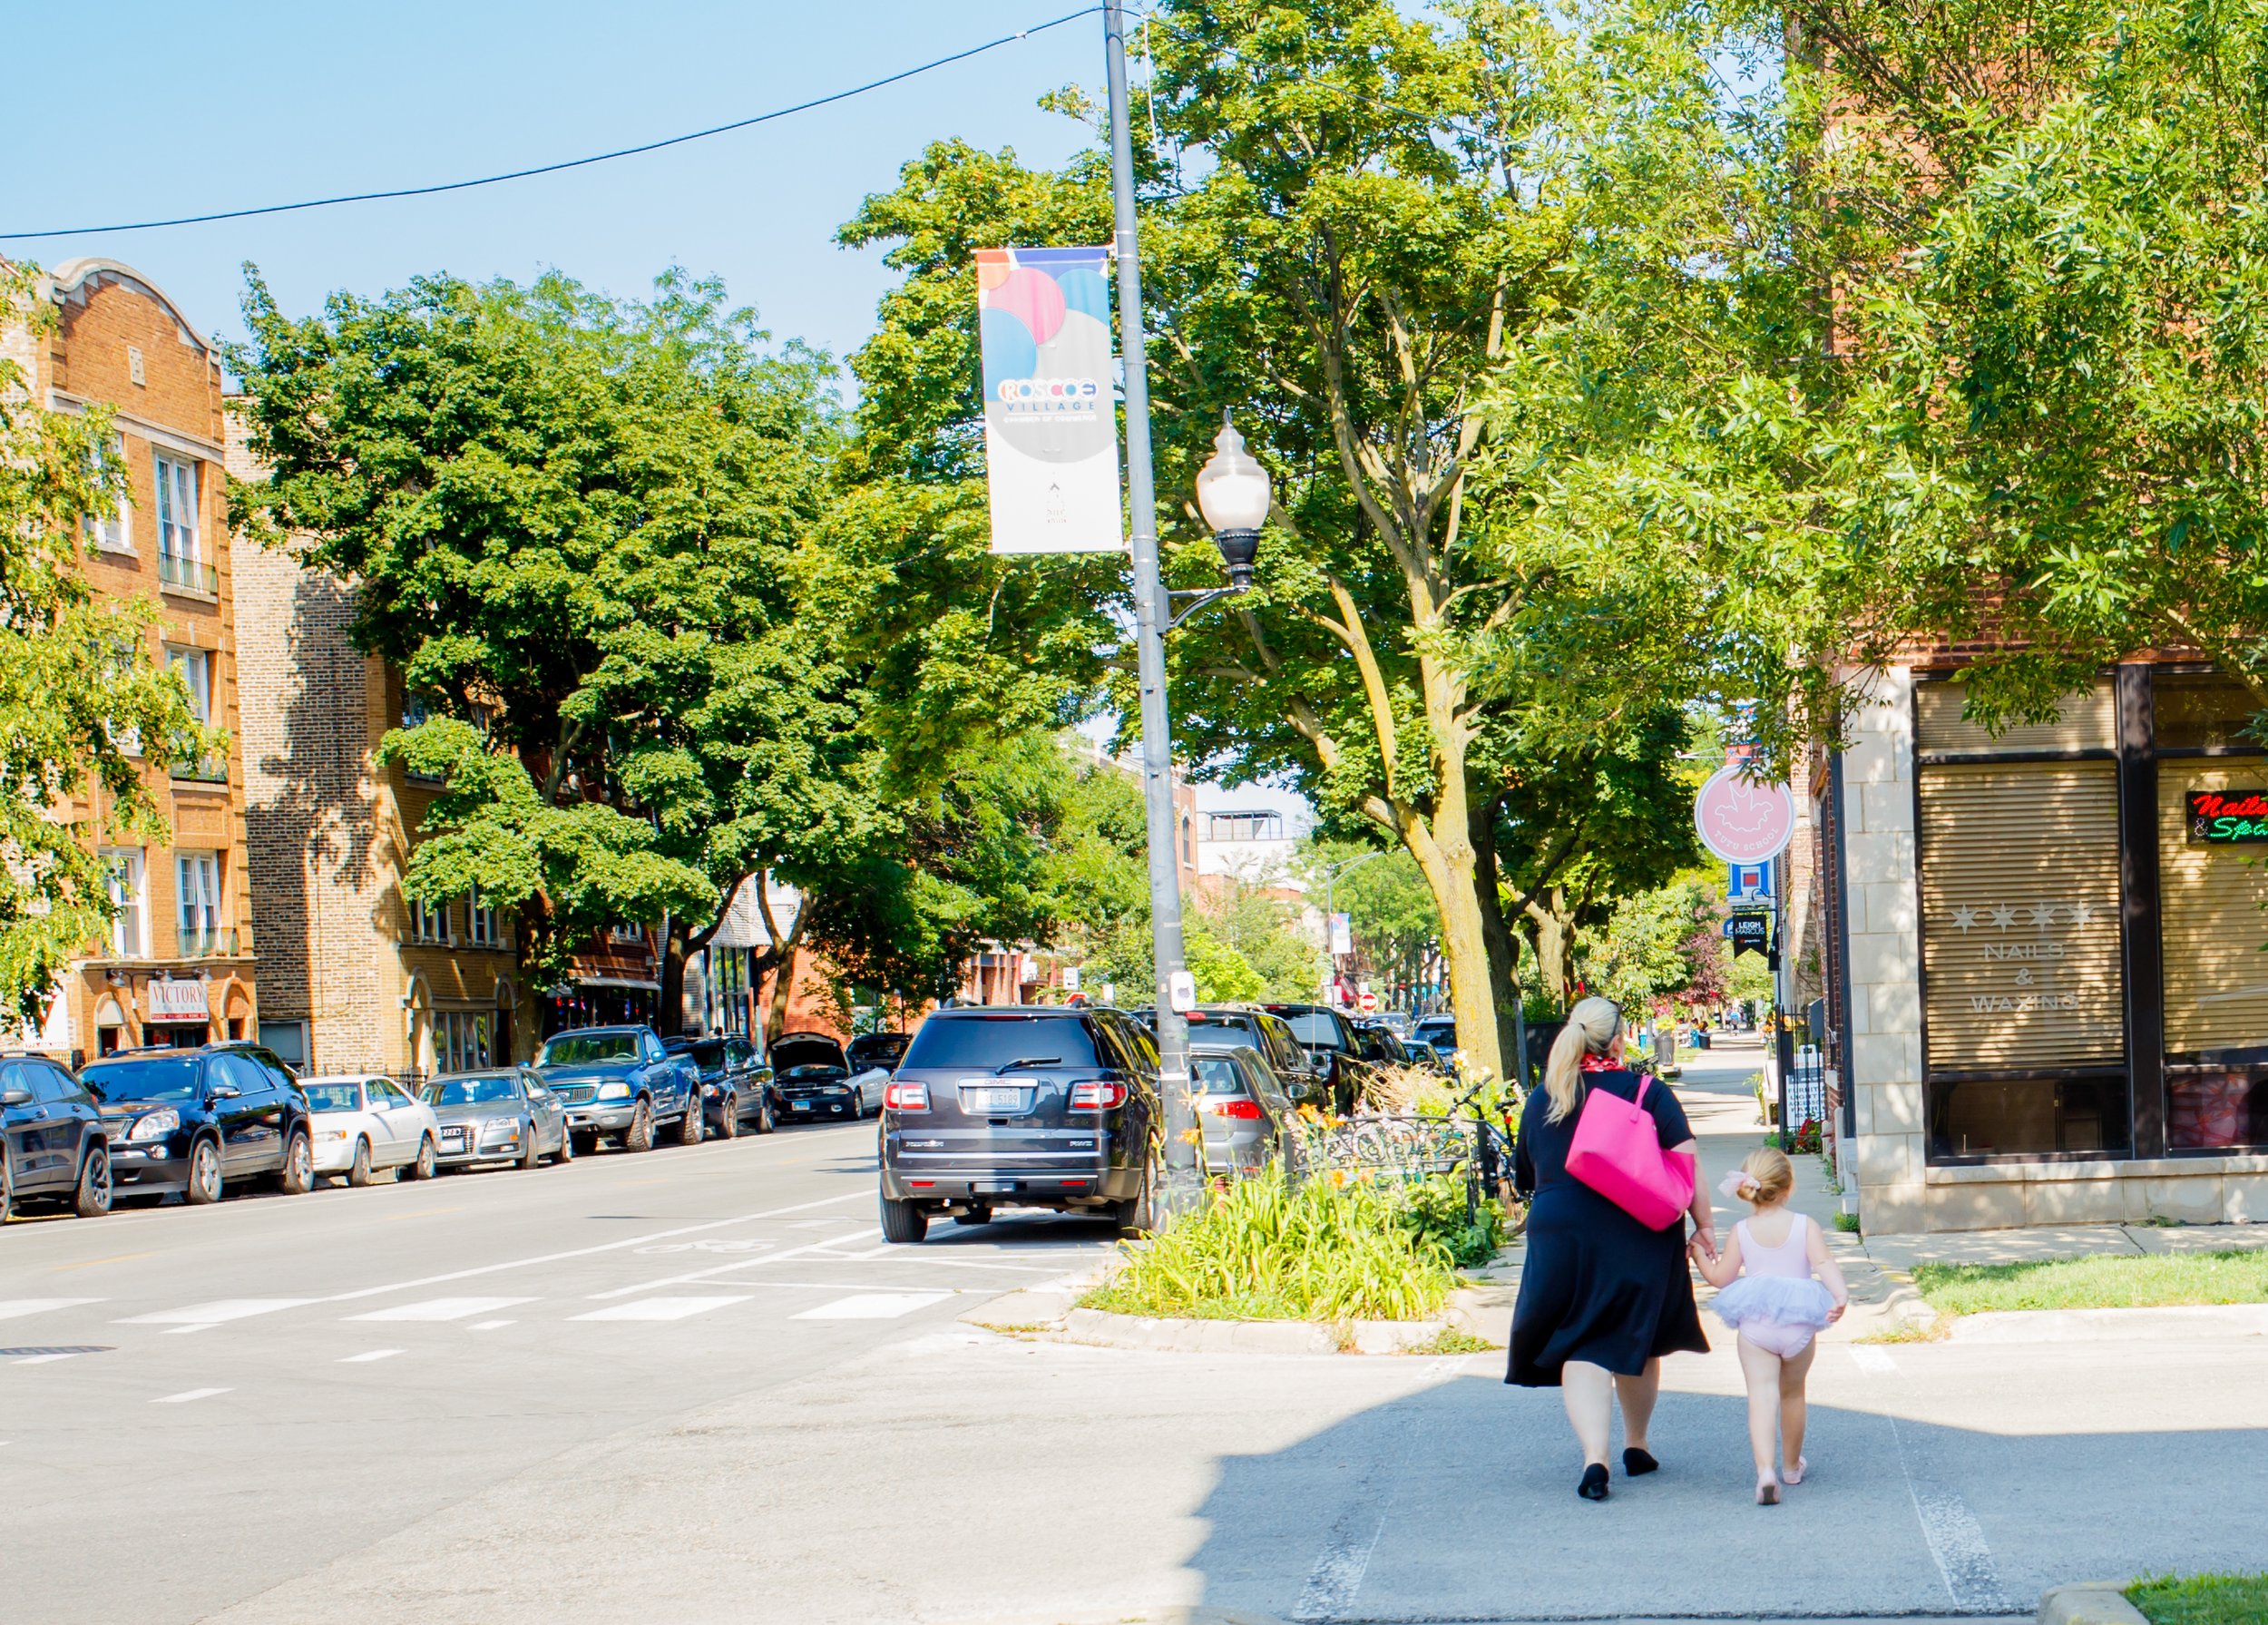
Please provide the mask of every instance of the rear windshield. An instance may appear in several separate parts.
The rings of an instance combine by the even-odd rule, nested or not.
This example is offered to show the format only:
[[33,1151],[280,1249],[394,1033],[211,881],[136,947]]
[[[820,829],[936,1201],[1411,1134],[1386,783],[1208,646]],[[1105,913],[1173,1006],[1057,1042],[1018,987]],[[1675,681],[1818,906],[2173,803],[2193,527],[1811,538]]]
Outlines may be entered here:
[[538,1060],[538,1065],[577,1065],[639,1059],[640,1048],[637,1033],[573,1033],[558,1035],[546,1043]]
[[504,1076],[486,1076],[439,1080],[426,1087],[425,1098],[428,1103],[437,1107],[500,1103],[517,1101],[519,1097],[514,1079]]
[[362,1109],[358,1087],[351,1083],[308,1083],[302,1086],[311,1111],[357,1112]]
[[191,1056],[126,1061],[90,1066],[83,1075],[83,1082],[107,1101],[189,1101],[196,1096],[199,1081],[199,1062]]
[[1288,1013],[1283,1017],[1291,1027],[1296,1038],[1304,1044],[1313,1047],[1343,1047],[1343,1039],[1336,1019],[1327,1013]]
[[1188,1032],[1191,1041],[1256,1050],[1262,1047],[1249,1018],[1210,1016],[1200,1022],[1193,1019],[1189,1023]]
[[699,1068],[706,1070],[717,1070],[726,1065],[725,1043],[721,1040],[705,1040],[693,1042],[686,1047],[684,1052],[689,1055]]
[[1087,1068],[1100,1064],[1092,1037],[1083,1021],[1076,1017],[1002,1014],[927,1020],[918,1031],[903,1063],[904,1069],[947,1068],[994,1072],[1014,1062]]
[[1191,1061],[1192,1073],[1199,1092],[1207,1095],[1242,1097],[1248,1093],[1240,1071],[1234,1062],[1225,1058],[1196,1056]]

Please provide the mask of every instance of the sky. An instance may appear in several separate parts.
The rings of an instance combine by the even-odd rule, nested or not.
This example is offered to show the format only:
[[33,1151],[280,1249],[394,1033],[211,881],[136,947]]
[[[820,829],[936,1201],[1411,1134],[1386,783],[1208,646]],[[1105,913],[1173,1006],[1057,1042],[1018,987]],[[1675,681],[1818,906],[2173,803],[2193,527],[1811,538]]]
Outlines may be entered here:
[[736,133],[584,170],[463,192],[159,230],[89,233],[30,243],[5,233],[165,217],[452,180],[574,157],[737,120],[860,83],[1077,10],[1082,0],[641,0],[634,5],[582,0],[221,0],[196,6],[124,0],[103,7],[23,6],[8,21],[11,73],[13,154],[0,186],[0,253],[51,265],[93,254],[125,261],[166,291],[209,338],[240,338],[241,263],[258,264],[287,314],[309,314],[335,289],[375,296],[424,272],[526,279],[551,267],[617,296],[638,297],[671,264],[723,278],[735,302],[754,304],[771,330],[845,355],[865,337],[890,277],[876,252],[838,249],[833,232],[929,141],[953,136],[1053,165],[1082,145],[1083,128],[1033,105],[1041,93],[1075,81],[1100,93],[1103,64],[1100,15],[853,100]]

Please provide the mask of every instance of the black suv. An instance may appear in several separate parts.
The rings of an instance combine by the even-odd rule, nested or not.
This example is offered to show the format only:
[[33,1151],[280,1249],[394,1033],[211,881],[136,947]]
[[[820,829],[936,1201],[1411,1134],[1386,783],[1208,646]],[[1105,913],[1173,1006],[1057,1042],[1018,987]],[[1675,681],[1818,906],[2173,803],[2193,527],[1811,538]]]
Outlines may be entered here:
[[240,1043],[220,1043],[192,1049],[143,1049],[102,1058],[84,1068],[83,1082],[100,1101],[110,1148],[113,1185],[121,1196],[181,1193],[191,1205],[218,1201],[227,1185],[257,1176],[285,1194],[304,1194],[315,1184],[309,1110],[299,1086],[279,1059],[265,1049]]
[[880,1208],[884,1236],[890,1242],[919,1242],[933,1215],[952,1214],[961,1224],[984,1224],[997,1207],[1014,1206],[1106,1216],[1126,1231],[1147,1227],[1161,1111],[1157,1091],[1158,1053],[1149,1034],[1120,1011],[1019,1006],[941,1010],[924,1021],[885,1091],[881,1135]]
[[[1327,1064],[1317,1064],[1285,1019],[1254,1004],[1217,1003],[1199,1005],[1184,1014],[1190,1044],[1234,1045],[1256,1050],[1265,1057],[1294,1102],[1327,1103],[1329,1076]],[[1155,1011],[1151,1006],[1130,1012],[1155,1040]]]
[[765,1062],[748,1039],[737,1035],[674,1037],[662,1041],[665,1052],[688,1055],[698,1068],[706,1129],[725,1139],[736,1138],[744,1125],[758,1134],[773,1132],[780,1110],[772,1068]]
[[24,1053],[0,1056],[0,1223],[21,1203],[54,1201],[78,1217],[98,1217],[111,1210],[112,1188],[107,1138],[98,1102],[66,1068],[41,1055]]
[[1265,1009],[1286,1022],[1308,1055],[1317,1073],[1325,1080],[1334,1109],[1343,1114],[1350,1111],[1361,1091],[1364,1074],[1374,1064],[1367,1059],[1352,1021],[1340,1012],[1325,1004],[1269,1003]]

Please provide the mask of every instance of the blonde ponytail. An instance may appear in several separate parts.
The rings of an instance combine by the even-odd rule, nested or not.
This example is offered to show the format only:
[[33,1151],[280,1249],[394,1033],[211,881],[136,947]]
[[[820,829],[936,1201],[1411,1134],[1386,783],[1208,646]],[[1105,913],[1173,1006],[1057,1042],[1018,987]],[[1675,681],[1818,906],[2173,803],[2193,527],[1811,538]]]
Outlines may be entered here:
[[1621,1030],[1621,1013],[1618,1006],[1604,997],[1590,997],[1579,1002],[1570,1012],[1564,1028],[1554,1041],[1546,1066],[1545,1087],[1550,1102],[1546,1120],[1556,1124],[1575,1111],[1582,1094],[1580,1062],[1587,1054],[1603,1054]]

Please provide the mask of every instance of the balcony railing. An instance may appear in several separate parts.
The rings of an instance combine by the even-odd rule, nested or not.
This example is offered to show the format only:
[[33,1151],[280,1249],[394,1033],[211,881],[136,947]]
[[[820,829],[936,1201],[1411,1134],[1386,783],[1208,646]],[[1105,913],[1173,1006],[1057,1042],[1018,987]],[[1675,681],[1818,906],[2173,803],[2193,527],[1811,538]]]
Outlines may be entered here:
[[178,956],[185,959],[209,957],[232,957],[238,954],[238,930],[231,927],[181,927],[177,930]]
[[161,584],[196,592],[218,596],[217,568],[198,560],[161,552],[158,556],[159,573]]
[[217,757],[177,761],[170,768],[171,777],[177,780],[225,785],[229,778],[226,759]]

